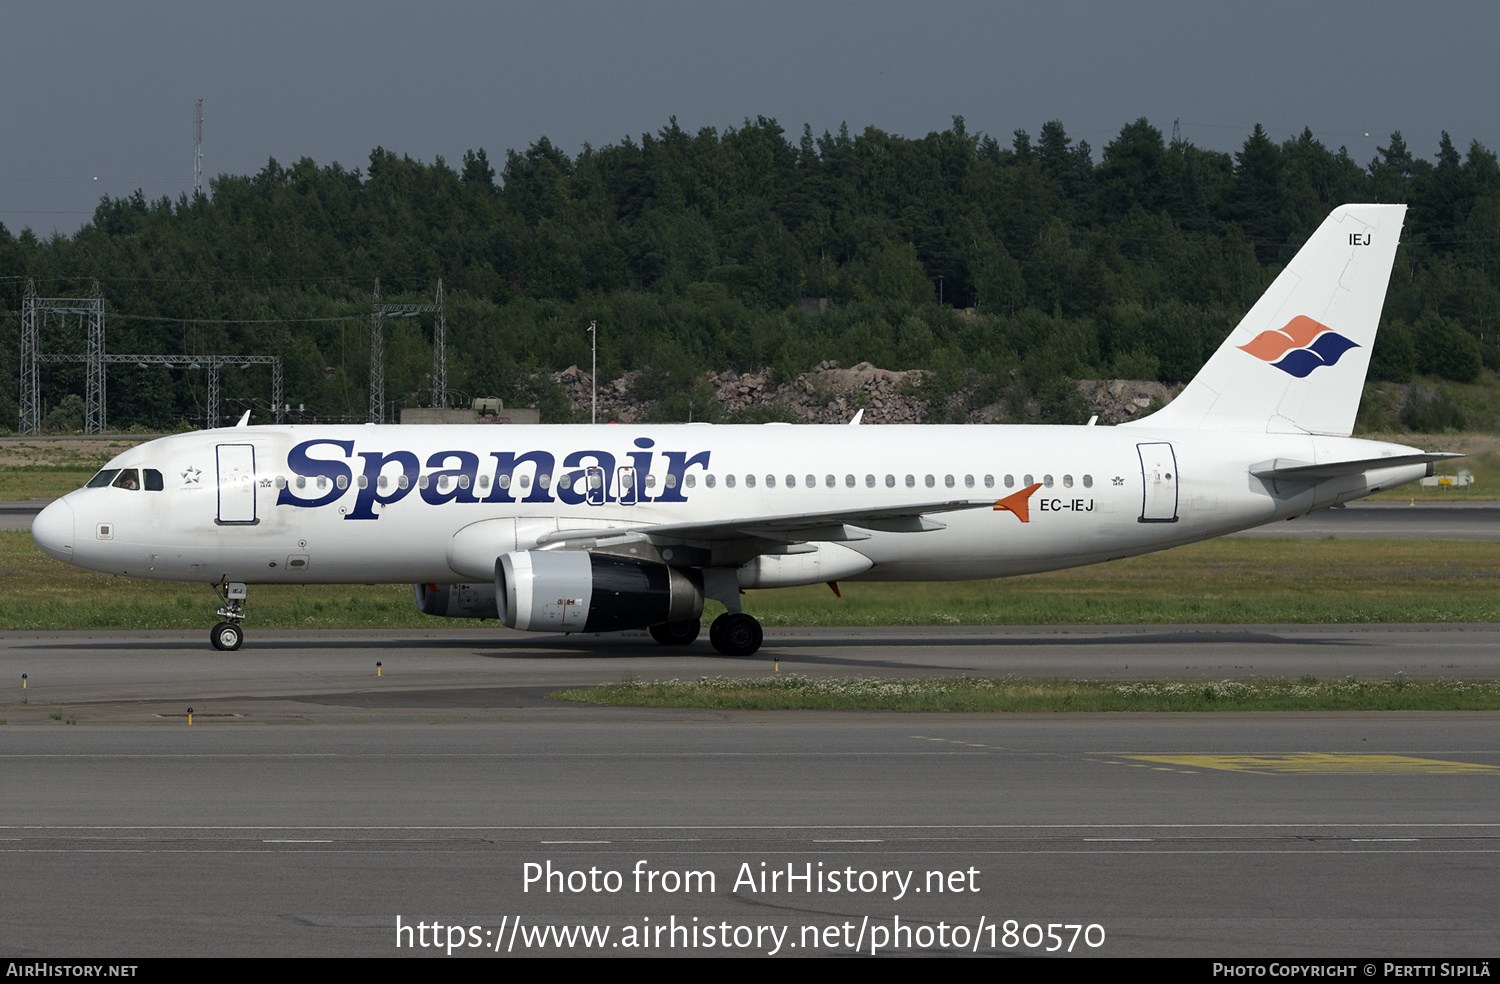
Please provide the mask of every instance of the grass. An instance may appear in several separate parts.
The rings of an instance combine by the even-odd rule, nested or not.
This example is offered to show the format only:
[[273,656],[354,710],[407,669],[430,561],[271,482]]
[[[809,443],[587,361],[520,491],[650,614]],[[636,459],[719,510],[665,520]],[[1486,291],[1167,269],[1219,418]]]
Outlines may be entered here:
[[734,709],[806,709],[977,712],[1060,712],[1418,710],[1500,710],[1500,682],[1414,681],[1399,675],[1390,680],[1321,682],[1309,676],[1296,680],[1228,680],[1205,683],[1165,682],[1102,682],[1004,678],[897,679],[877,678],[814,679],[793,673],[755,679],[701,678],[695,681],[642,682],[626,678],[620,685],[558,691],[549,695],[552,699],[605,705]]
[[46,438],[17,438],[0,441],[0,500],[25,500],[33,498],[54,498],[83,486],[96,471],[122,451],[142,442],[141,436],[104,435],[99,437],[79,440],[50,440]]
[[56,498],[81,487],[97,472],[98,468],[81,468],[69,466],[24,465],[0,468],[0,500],[11,501],[22,501],[34,498]]
[[[852,626],[1033,624],[1466,622],[1500,620],[1500,572],[1495,544],[1463,541],[1420,541],[1221,539],[1091,567],[996,581],[840,585],[845,597],[837,599],[825,585],[747,593],[744,606],[767,626]],[[24,531],[0,531],[0,630],[133,629],[204,629],[215,622],[220,601],[208,586],[138,580],[82,571],[45,557]],[[336,586],[251,586],[247,608],[251,628],[426,628],[472,624],[419,614],[409,584]],[[713,602],[703,616],[706,625],[721,609]]]

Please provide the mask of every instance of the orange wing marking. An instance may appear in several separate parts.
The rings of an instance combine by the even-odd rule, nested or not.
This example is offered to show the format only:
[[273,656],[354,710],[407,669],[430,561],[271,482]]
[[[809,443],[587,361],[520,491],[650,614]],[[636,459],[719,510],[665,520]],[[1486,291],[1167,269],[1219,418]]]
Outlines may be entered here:
[[1035,483],[1024,489],[996,501],[993,511],[1012,511],[1022,523],[1029,523],[1029,498],[1037,489],[1041,488],[1041,483]]

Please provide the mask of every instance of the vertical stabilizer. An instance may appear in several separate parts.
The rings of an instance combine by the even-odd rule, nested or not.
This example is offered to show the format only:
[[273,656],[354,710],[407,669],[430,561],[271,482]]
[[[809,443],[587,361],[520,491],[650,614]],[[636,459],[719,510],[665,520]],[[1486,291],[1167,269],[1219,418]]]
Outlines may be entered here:
[[1349,436],[1352,432],[1405,213],[1405,205],[1351,204],[1334,210],[1174,402],[1138,424],[1143,426]]

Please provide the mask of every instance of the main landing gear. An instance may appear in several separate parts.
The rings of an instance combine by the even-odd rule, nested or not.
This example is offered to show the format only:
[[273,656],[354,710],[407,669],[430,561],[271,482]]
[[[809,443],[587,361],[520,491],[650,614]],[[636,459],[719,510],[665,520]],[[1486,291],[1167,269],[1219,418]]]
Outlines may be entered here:
[[[721,614],[710,626],[709,638],[716,651],[727,656],[748,656],[753,654],[761,647],[764,632],[758,621],[752,616],[741,612]],[[648,631],[657,642],[663,645],[687,645],[696,640],[700,634],[701,624],[699,620],[692,619],[651,626]]]
[[245,618],[243,610],[247,594],[246,584],[238,582],[221,583],[214,585],[215,590],[225,602],[225,606],[217,611],[218,615],[225,619],[211,630],[210,641],[214,649],[222,651],[236,651],[242,646],[245,632],[239,623]]
[[762,645],[763,633],[761,625],[754,617],[742,612],[726,612],[714,620],[710,627],[710,642],[718,653],[728,656],[748,656],[754,654]]
[[701,622],[697,619],[690,619],[651,626],[648,631],[657,642],[663,645],[688,645],[697,639],[701,630]]

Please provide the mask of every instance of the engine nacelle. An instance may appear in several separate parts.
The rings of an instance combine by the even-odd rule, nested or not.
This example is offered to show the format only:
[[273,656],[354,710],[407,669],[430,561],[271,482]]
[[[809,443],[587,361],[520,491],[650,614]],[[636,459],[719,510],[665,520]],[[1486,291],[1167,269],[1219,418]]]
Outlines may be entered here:
[[506,553],[496,560],[494,585],[500,619],[507,627],[527,631],[615,631],[699,618],[704,604],[702,572],[662,564],[575,551],[527,551]]
[[498,619],[499,615],[494,583],[428,584],[412,584],[417,606],[422,613],[433,616],[459,618]]

